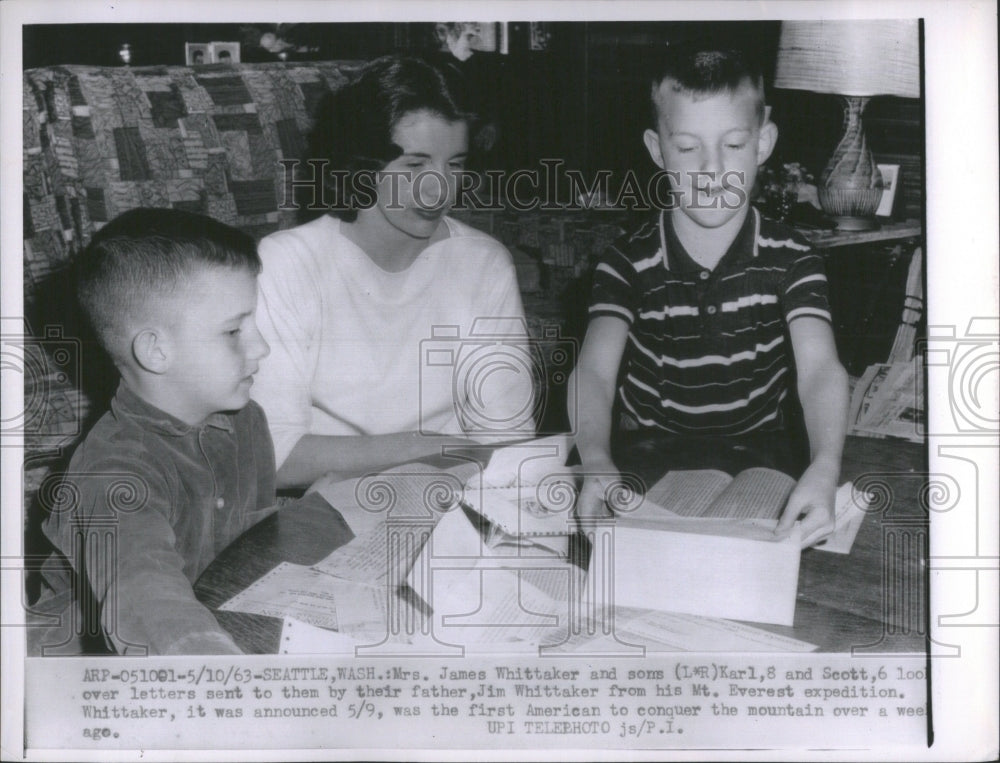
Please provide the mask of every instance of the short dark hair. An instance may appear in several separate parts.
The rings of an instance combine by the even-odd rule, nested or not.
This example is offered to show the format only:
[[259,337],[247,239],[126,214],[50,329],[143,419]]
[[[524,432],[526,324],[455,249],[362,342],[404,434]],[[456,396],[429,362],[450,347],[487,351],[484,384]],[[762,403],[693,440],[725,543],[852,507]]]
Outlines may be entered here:
[[759,94],[757,109],[759,119],[763,122],[765,111],[765,100],[762,67],[756,58],[745,51],[735,48],[724,48],[716,49],[697,42],[682,42],[667,45],[650,70],[651,116],[654,130],[658,124],[659,114],[656,98],[657,92],[666,79],[674,80],[673,91],[703,96],[734,92],[745,83],[749,83]]
[[331,186],[328,201],[334,201],[329,213],[349,222],[355,219],[360,208],[355,177],[360,171],[378,171],[402,154],[402,149],[392,141],[392,130],[407,113],[427,111],[449,122],[461,121],[470,122],[472,116],[466,109],[454,87],[439,69],[418,58],[391,55],[376,59],[363,67],[352,81],[325,96],[320,102],[309,140],[306,160],[315,159],[327,161],[324,177],[329,182],[331,170],[347,173]]
[[78,301],[102,345],[116,363],[121,362],[131,339],[127,330],[134,320],[146,315],[152,298],[171,293],[182,279],[198,266],[223,267],[246,270],[258,275],[262,267],[254,239],[246,233],[206,216],[174,209],[138,208],[123,213],[98,231],[73,263]]

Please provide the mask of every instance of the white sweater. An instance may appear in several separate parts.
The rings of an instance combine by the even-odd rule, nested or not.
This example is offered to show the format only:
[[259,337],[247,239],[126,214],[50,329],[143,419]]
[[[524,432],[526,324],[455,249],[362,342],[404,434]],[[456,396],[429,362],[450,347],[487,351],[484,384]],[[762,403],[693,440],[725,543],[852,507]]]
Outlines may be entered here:
[[[508,430],[507,436],[530,436],[531,375],[527,370],[523,311],[511,255],[498,241],[468,226],[445,217],[451,237],[428,246],[406,270],[395,273],[384,271],[340,231],[341,221],[327,215],[310,223],[265,237],[258,245],[264,268],[259,280],[258,327],[271,348],[256,377],[251,396],[264,407],[273,439],[278,467],[304,434],[359,435],[415,431],[473,435]],[[512,335],[513,341],[498,347],[497,335]],[[468,394],[484,396],[470,410]]]

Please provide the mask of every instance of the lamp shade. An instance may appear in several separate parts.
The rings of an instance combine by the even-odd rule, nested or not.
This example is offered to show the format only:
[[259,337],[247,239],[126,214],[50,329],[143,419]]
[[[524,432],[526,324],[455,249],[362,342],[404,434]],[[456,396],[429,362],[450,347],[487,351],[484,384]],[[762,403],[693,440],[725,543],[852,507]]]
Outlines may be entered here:
[[920,97],[918,20],[914,19],[897,20],[832,20],[782,21],[774,84],[775,88],[809,90],[814,92],[852,96],[892,95],[913,98]]

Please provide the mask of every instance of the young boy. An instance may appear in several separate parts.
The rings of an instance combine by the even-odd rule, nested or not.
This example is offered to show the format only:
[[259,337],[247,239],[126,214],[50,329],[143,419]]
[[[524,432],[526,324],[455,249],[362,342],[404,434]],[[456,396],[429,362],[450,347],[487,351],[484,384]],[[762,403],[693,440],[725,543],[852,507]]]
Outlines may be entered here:
[[611,453],[613,406],[626,429],[665,433],[665,462],[694,448],[717,454],[763,448],[760,464],[785,466],[790,460],[781,456],[791,437],[786,401],[794,377],[811,456],[782,514],[776,533],[787,536],[793,522],[803,514],[803,546],[817,541],[833,529],[833,504],[846,426],[847,396],[846,374],[838,360],[832,332],[822,260],[792,231],[763,218],[748,201],[759,166],[771,155],[778,131],[767,115],[761,74],[738,52],[671,46],[650,90],[656,127],[643,133],[646,148],[671,185],[671,204],[620,246],[612,248],[596,267],[588,328],[576,373],[576,400],[570,402],[583,469],[588,474],[576,509],[581,517],[602,515],[606,487],[617,472]]
[[[53,507],[42,529],[78,576],[77,590],[92,593],[106,641],[116,652],[126,654],[240,654],[240,650],[193,593],[192,583],[225,546],[266,514],[275,502],[274,452],[262,408],[248,399],[253,376],[269,349],[255,326],[256,278],[261,266],[253,239],[227,225],[199,215],[165,209],[137,209],[121,215],[97,233],[78,261],[79,302],[120,373],[122,378],[111,406],[74,453],[60,493],[69,500]],[[70,577],[42,572],[57,598],[69,603]]]

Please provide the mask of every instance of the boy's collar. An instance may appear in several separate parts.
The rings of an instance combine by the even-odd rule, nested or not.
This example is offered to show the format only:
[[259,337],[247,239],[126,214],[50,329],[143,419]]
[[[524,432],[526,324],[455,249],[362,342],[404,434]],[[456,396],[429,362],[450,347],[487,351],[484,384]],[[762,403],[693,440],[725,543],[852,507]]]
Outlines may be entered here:
[[232,416],[224,413],[212,413],[205,421],[198,425],[190,425],[146,401],[130,388],[126,382],[122,380],[111,403],[112,412],[117,416],[123,415],[137,421],[150,430],[169,436],[182,436],[209,426],[233,432]]
[[[706,269],[692,259],[677,236],[668,210],[664,209],[659,213],[659,228],[664,268],[671,271],[680,272],[698,271]],[[761,217],[755,206],[750,206],[747,214],[739,230],[726,252],[716,265],[715,270],[724,263],[742,262],[757,257]]]

